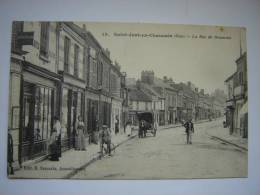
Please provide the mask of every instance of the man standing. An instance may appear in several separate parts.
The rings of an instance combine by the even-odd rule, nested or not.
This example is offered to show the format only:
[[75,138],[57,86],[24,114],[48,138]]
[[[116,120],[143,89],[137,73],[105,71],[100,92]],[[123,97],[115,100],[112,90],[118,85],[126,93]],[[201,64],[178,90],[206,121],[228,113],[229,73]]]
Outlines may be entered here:
[[194,133],[194,126],[192,122],[192,119],[188,120],[184,125],[185,129],[186,129],[187,143],[188,144],[192,144],[192,133]]
[[102,130],[100,133],[100,146],[101,154],[103,154],[103,150],[104,146],[105,143],[107,147],[106,148],[107,151],[106,151],[109,155],[110,157],[111,155],[111,133],[109,128],[105,125],[103,125]]
[[119,132],[119,122],[118,115],[116,116],[115,129],[115,134],[118,134]]

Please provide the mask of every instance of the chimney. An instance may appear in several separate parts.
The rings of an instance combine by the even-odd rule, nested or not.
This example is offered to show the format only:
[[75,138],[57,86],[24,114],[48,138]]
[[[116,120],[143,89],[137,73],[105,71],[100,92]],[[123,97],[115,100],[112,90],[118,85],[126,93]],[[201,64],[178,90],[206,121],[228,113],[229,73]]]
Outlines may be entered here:
[[190,89],[191,87],[191,82],[189,80],[187,84]]
[[110,58],[110,52],[108,48],[106,48],[105,51],[106,55]]
[[86,32],[87,31],[86,28],[86,24],[83,24],[83,28]]
[[136,82],[136,86],[139,91],[141,88],[141,84],[140,80],[137,80]]

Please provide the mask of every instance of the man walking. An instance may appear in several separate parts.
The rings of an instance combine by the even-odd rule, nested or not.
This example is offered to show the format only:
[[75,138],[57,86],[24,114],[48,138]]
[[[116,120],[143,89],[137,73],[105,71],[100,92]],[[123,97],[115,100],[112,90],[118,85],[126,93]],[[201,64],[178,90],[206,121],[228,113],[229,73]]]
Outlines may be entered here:
[[192,133],[194,133],[194,126],[192,122],[192,119],[188,120],[184,125],[185,129],[186,129],[187,143],[188,144],[192,144]]

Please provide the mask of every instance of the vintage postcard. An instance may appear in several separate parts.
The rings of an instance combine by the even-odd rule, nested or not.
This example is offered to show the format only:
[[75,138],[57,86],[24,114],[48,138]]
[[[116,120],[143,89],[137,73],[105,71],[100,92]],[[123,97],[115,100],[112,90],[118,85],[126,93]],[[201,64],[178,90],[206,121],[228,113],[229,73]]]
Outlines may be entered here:
[[246,29],[241,27],[132,23],[82,22],[14,21],[12,25],[12,36],[10,60],[9,106],[7,169],[9,178],[108,179],[179,179],[248,177],[248,91]]

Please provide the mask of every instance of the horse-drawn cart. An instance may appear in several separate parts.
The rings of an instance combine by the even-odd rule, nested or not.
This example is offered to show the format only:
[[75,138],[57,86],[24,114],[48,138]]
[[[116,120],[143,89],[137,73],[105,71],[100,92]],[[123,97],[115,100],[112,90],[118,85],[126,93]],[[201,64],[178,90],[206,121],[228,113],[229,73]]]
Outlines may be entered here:
[[152,112],[138,112],[137,115],[139,122],[139,138],[146,137],[147,132],[148,133],[150,133],[154,136],[156,136],[157,126],[155,123],[154,118],[154,116]]

